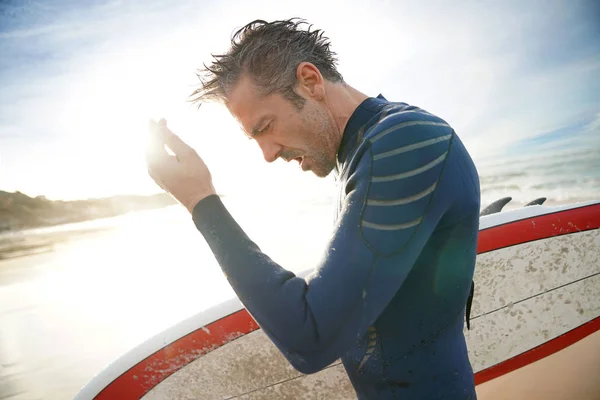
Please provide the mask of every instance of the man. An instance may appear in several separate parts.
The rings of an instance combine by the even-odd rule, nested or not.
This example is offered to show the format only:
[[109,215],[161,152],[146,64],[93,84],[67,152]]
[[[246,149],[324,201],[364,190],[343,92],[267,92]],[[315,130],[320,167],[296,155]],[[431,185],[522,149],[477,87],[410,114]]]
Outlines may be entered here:
[[[321,30],[302,30],[302,20],[254,21],[235,33],[230,51],[214,59],[192,101],[218,100],[224,103],[246,133],[258,143],[268,163],[280,158],[299,162],[302,169],[323,178],[334,170],[340,189],[337,222],[326,254],[311,276],[303,280],[275,263],[254,244],[233,219],[215,193],[208,168],[194,151],[162,124],[152,123],[151,132],[158,144],[148,155],[148,171],[155,181],[187,207],[241,301],[286,358],[301,373],[315,373],[341,357],[359,399],[475,399],[474,381],[463,332],[466,303],[474,271],[480,204],[479,181],[475,166],[455,132],[445,121],[417,107],[387,101],[383,96],[370,97],[349,86],[335,68],[335,56]],[[168,156],[162,144],[168,146],[176,156]]]

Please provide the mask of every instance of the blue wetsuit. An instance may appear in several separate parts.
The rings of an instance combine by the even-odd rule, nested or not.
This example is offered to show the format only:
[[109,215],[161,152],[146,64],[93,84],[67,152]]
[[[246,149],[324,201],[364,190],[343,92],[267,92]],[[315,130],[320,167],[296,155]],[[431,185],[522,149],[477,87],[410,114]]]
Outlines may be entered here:
[[296,369],[304,373],[315,373],[341,357],[359,399],[475,399],[474,379],[463,333],[465,309],[474,271],[480,207],[479,177],[472,160],[453,129],[443,120],[419,108],[402,103],[392,103],[380,97],[367,99],[354,111],[345,128],[338,156],[339,212],[328,250],[313,274],[304,280],[275,263],[252,242],[234,220],[216,195],[205,198],[193,209],[193,220],[206,239],[229,281],[242,302],[264,331]]

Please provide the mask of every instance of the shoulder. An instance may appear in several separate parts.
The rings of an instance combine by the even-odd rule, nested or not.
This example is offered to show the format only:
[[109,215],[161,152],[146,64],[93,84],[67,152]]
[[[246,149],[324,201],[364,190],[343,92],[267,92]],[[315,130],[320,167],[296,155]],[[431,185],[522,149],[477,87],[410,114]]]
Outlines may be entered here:
[[372,124],[366,132],[363,139],[372,147],[374,152],[382,151],[416,143],[432,139],[449,140],[453,136],[454,132],[451,126],[443,119],[420,108],[401,103],[399,104],[392,104],[388,107],[384,108],[379,114],[376,122]]
[[444,161],[452,143],[455,133],[452,127],[445,121],[439,117],[417,107],[403,104],[382,110],[376,122],[366,131],[363,139],[365,145],[369,148],[372,177],[383,176],[403,176],[402,173],[406,173],[424,168],[439,172],[438,168],[434,168]]
[[345,165],[346,170],[352,171],[358,166],[360,161],[366,163],[372,153],[377,154],[415,143],[420,139],[424,140],[438,138],[442,141],[450,138],[454,132],[451,126],[441,118],[413,105],[395,102],[380,108],[376,114],[364,125],[358,130],[358,147],[350,159],[352,160]]
[[429,168],[440,164],[445,160],[455,136],[454,130],[445,120],[418,107],[402,103],[391,103],[374,116],[368,125],[360,133],[360,144],[351,160],[348,164],[344,176],[349,177],[360,170],[361,177],[368,175],[377,182],[390,182],[399,183],[397,179],[389,180],[382,176],[406,176],[402,174],[420,168],[433,169],[430,173],[440,172],[438,168]]

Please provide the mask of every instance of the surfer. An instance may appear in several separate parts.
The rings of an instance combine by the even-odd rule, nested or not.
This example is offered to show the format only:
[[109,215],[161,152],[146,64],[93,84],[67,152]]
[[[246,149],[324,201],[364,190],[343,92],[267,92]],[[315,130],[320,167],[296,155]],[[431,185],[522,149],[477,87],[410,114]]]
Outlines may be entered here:
[[[154,144],[148,148],[147,165],[151,177],[190,211],[193,222],[210,246],[223,271],[242,303],[267,335],[296,369],[307,374],[318,372],[340,357],[359,399],[476,399],[473,374],[463,332],[466,305],[474,271],[480,207],[479,178],[474,164],[454,129],[444,120],[416,106],[387,100],[383,95],[371,97],[348,85],[336,68],[336,56],[322,30],[305,29],[304,20],[292,19],[281,21],[252,21],[234,34],[230,49],[205,68],[199,88],[192,94],[192,102],[221,101],[251,139],[256,141],[268,163],[280,158],[298,162],[301,168],[323,178],[333,172],[340,190],[337,220],[326,253],[314,272],[304,280],[273,261],[250,239],[229,213],[214,189],[210,172],[198,153],[167,128],[165,121],[151,122],[150,131]],[[364,72],[372,75],[377,71],[370,65]],[[164,144],[171,149],[174,156],[165,151]]]

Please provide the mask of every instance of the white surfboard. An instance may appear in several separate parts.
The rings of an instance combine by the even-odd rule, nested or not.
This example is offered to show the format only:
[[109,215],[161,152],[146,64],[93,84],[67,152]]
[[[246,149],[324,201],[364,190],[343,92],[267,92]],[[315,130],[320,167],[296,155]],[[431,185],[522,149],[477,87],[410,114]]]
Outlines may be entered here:
[[[479,399],[543,398],[548,399],[600,399],[600,256],[600,200],[554,207],[535,205],[481,217],[470,330],[465,331]],[[352,399],[355,393],[339,360],[316,374],[303,375],[289,365],[236,298],[181,322],[143,343],[116,360],[87,384],[76,396],[75,400],[136,399]]]

